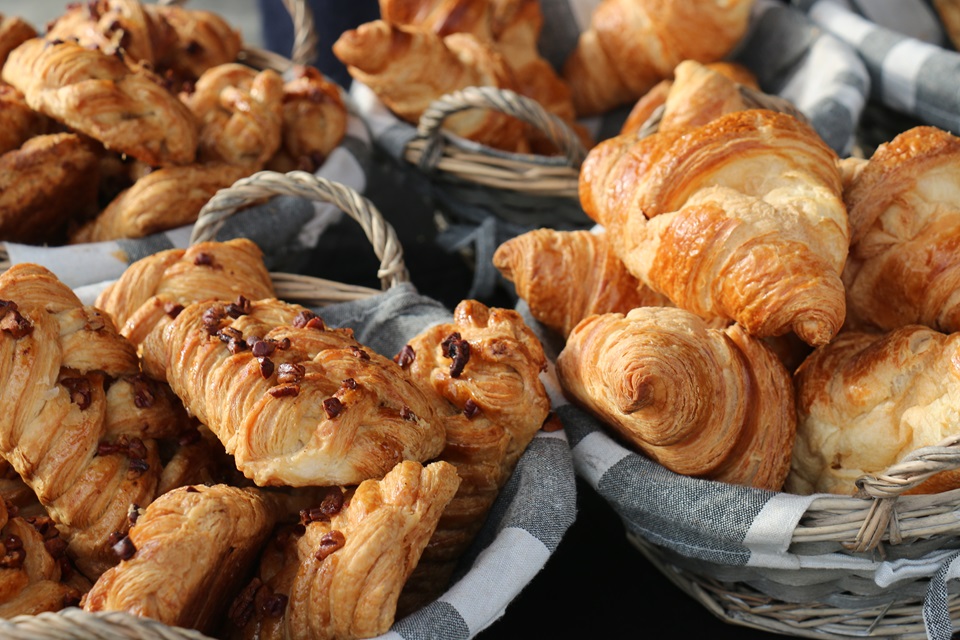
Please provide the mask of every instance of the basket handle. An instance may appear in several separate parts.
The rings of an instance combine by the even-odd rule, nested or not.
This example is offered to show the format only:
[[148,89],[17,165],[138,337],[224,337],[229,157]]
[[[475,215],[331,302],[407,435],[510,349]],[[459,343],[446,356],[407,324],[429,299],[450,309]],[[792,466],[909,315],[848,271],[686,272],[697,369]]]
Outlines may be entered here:
[[865,474],[856,480],[857,497],[875,499],[857,535],[854,551],[865,551],[876,547],[886,530],[890,528],[890,540],[895,543],[900,541],[895,509],[897,499],[905,492],[917,486],[935,474],[960,468],[960,434],[948,438],[935,445],[917,449],[883,472],[876,474]]
[[244,207],[282,195],[294,196],[335,205],[360,224],[380,261],[380,266],[377,274],[384,290],[410,280],[409,275],[403,260],[402,247],[395,231],[370,201],[351,188],[304,171],[294,171],[287,173],[261,171],[250,176],[242,178],[229,187],[219,190],[200,211],[191,235],[190,244],[216,239],[216,234],[228,217]]
[[[289,60],[278,54],[258,49],[245,49],[242,54],[246,60],[256,67],[261,68],[271,68],[281,72],[293,65],[311,65],[315,59],[318,47],[318,38],[312,11],[309,6],[307,0],[283,0],[283,4],[290,14],[292,20],[294,39]],[[188,0],[158,0],[158,4],[181,6],[187,4]]]
[[198,631],[181,627],[170,627],[156,620],[131,614],[124,611],[110,611],[88,612],[76,607],[71,607],[55,612],[44,612],[33,615],[21,615],[5,620],[0,620],[0,635],[9,640],[83,640],[91,638],[126,638],[142,640],[213,640]]
[[[572,129],[558,117],[548,112],[536,101],[510,90],[487,86],[473,86],[447,94],[433,101],[420,117],[417,129],[417,137],[426,143],[419,161],[419,169],[429,173],[437,164],[442,154],[443,145],[442,124],[446,118],[459,112],[475,108],[492,109],[517,118],[539,129],[555,144],[570,167],[580,167],[587,153],[580,139]],[[482,151],[494,156],[493,150],[479,145]]]

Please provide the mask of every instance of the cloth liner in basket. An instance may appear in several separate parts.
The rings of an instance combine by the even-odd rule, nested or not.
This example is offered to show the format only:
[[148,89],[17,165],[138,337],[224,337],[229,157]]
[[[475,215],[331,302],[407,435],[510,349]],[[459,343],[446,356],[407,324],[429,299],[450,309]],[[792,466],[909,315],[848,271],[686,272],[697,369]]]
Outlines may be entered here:
[[[934,472],[960,466],[960,436],[914,453],[915,457],[863,482],[864,497],[819,494],[803,496],[681,476],[621,444],[600,421],[562,398],[552,404],[569,437],[576,472],[621,518],[628,540],[682,590],[726,622],[792,636],[838,639],[854,636],[947,639],[960,624],[960,595],[949,581],[960,576],[960,489],[932,495],[899,495]],[[516,307],[541,339],[552,363],[563,347],[562,339],[533,319],[523,299]]]
[[[375,145],[393,159],[394,170],[404,172],[446,220],[435,241],[450,252],[464,251],[472,255],[475,275],[470,295],[484,299],[502,280],[492,265],[493,251],[506,240],[536,227],[561,229],[588,228],[593,224],[580,207],[577,191],[579,164],[576,154],[549,157],[506,153],[443,133],[439,127],[446,108],[461,101],[455,96],[443,96],[416,127],[395,117],[367,86],[354,80],[349,93],[371,131]],[[729,57],[755,71],[763,91],[783,97],[795,104],[829,145],[841,156],[849,155],[856,146],[856,129],[870,89],[870,79],[863,62],[849,45],[818,27],[799,9],[776,0],[757,0],[745,38]],[[597,0],[540,0],[544,21],[540,44],[542,55],[558,69],[574,48],[580,33],[587,28]],[[618,133],[632,104],[604,115],[582,121],[598,141]],[[491,180],[490,163],[511,167],[512,179]],[[511,114],[515,100],[488,98],[485,104]],[[422,152],[436,143],[443,147],[443,153]],[[507,93],[487,88],[486,94]]]
[[[483,527],[462,560],[449,589],[435,601],[396,622],[383,639],[471,638],[502,616],[512,601],[543,567],[576,517],[576,487],[572,457],[565,432],[540,430],[521,457],[509,481],[501,491]],[[352,327],[358,340],[387,357],[392,357],[417,333],[435,324],[452,321],[452,312],[439,302],[419,293],[408,279],[394,232],[367,199],[351,189],[301,171],[287,174],[259,172],[218,193],[203,209],[192,242],[214,238],[220,225],[250,197],[261,197],[264,192],[327,202],[360,223],[381,262],[380,275],[384,291],[352,287],[305,276],[273,275],[278,297],[313,308],[328,326]],[[89,613],[73,607],[59,612],[0,620],[0,637],[11,640],[87,640],[92,637],[108,637],[120,640],[206,640],[207,636],[191,630],[170,627],[122,612]],[[560,399],[558,382],[552,368],[540,375],[553,401]],[[76,289],[84,303],[92,303],[107,281]]]

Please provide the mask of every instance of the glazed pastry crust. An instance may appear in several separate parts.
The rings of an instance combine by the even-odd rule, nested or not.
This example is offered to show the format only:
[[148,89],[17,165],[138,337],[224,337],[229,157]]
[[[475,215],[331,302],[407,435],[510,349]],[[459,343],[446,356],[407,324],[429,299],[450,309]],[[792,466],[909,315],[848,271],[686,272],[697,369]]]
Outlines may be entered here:
[[607,314],[588,317],[573,330],[557,360],[557,370],[564,392],[574,401],[605,422],[628,444],[676,473],[779,491],[788,471],[796,427],[792,381],[780,361],[769,348],[734,325],[724,330],[712,328],[691,312],[669,307],[644,307],[622,314]]
[[758,337],[783,335],[791,330],[810,345],[825,344],[839,331],[845,316],[844,292],[840,277],[849,249],[848,225],[836,155],[810,127],[790,115],[763,110],[748,110],[727,114],[701,127],[657,133],[639,140],[632,136],[619,136],[603,142],[589,152],[580,174],[580,199],[585,212],[607,229],[618,256],[635,276],[679,306],[708,319],[734,320]]
[[194,162],[198,142],[196,121],[187,107],[164,87],[159,77],[141,66],[129,66],[120,58],[67,41],[47,41],[41,38],[34,38],[24,43],[12,52],[2,70],[2,79],[22,92],[29,107],[99,141],[106,147],[139,159],[152,166],[180,165]]
[[564,337],[583,319],[590,315],[611,312],[624,313],[641,306],[672,306],[667,298],[646,286],[631,274],[616,255],[605,233],[594,233],[587,231],[562,231],[543,228],[524,233],[501,244],[494,254],[493,262],[503,276],[513,283],[518,295],[527,303],[534,318]]
[[849,187],[845,192],[852,232],[850,255],[843,274],[848,303],[848,323],[853,328],[890,330],[909,324],[921,324],[948,333],[960,330],[960,249],[956,240],[960,231],[960,184],[956,177],[960,164],[960,138],[934,127],[914,127],[879,147],[867,162],[853,166]]
[[[829,493],[851,495],[858,491],[855,482],[860,475],[881,473],[915,449],[938,444],[956,431],[956,417],[960,408],[954,390],[960,377],[960,334],[947,335],[919,325],[909,325],[885,333],[843,332],[831,343],[814,351],[796,372],[798,430],[791,471],[785,489],[796,494]],[[955,470],[936,474],[909,492],[914,493],[936,493],[960,487],[960,474]]]

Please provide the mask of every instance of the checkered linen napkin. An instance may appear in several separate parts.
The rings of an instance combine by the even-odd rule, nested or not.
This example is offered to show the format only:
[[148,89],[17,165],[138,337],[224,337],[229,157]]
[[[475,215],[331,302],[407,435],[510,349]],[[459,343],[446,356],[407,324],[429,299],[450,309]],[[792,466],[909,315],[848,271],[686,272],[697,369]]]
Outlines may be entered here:
[[[340,220],[343,213],[334,205],[283,196],[242,210],[230,217],[216,235],[216,240],[244,237],[254,240],[264,252],[264,260],[271,271],[300,272],[326,227]],[[128,265],[146,256],[167,249],[188,247],[193,226],[189,225],[141,238],[117,240],[51,247],[5,242],[11,264],[34,263],[50,269],[63,283],[75,288],[118,278]],[[366,187],[367,175],[372,159],[372,140],[360,116],[353,112],[348,119],[348,128],[344,139],[315,173],[319,176],[340,183],[362,193]]]

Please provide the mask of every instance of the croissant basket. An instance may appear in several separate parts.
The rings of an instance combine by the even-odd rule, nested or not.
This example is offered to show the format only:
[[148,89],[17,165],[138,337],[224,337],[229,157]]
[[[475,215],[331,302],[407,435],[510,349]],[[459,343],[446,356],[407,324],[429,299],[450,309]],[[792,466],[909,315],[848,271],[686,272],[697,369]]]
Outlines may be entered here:
[[[188,171],[213,165],[222,167],[218,173],[197,171],[196,177],[158,177],[162,172],[138,169],[133,183],[106,203],[102,193],[96,202],[99,215],[64,231],[54,240],[19,237],[16,227],[5,234],[3,223],[4,209],[0,202],[0,270],[13,263],[30,262],[48,267],[71,286],[80,286],[115,278],[131,263],[144,256],[166,248],[186,246],[198,210],[217,190],[261,169],[281,172],[304,169],[362,191],[366,186],[372,142],[360,117],[352,110],[344,89],[312,67],[318,42],[314,17],[306,0],[284,0],[284,4],[291,16],[294,36],[288,56],[247,44],[237,30],[237,52],[233,62],[214,66],[226,68],[234,62],[253,72],[273,71],[280,77],[273,84],[244,89],[251,81],[247,74],[226,71],[206,85],[212,92],[224,82],[225,91],[236,89],[269,95],[271,110],[280,98],[291,105],[303,102],[305,95],[315,106],[312,114],[308,108],[291,106],[282,118],[299,117],[300,127],[286,126],[281,133],[280,148],[267,162],[240,163],[237,158],[162,168]],[[221,239],[243,235],[258,241],[271,267],[281,271],[299,272],[324,226],[337,220],[341,213],[331,205],[288,200],[281,205],[284,211],[279,217],[261,203],[251,202],[221,230]],[[267,137],[248,125],[240,129],[241,120],[231,117],[221,137],[230,140],[259,140],[263,149],[268,146]],[[104,193],[117,191],[114,165],[103,161],[97,179]],[[155,0],[157,9],[192,8],[187,0]],[[316,149],[323,145],[324,152],[298,156],[289,149]],[[131,5],[149,6],[148,0],[130,0]],[[218,16],[233,30],[231,15]],[[81,271],[70,267],[79,260],[86,265]],[[330,114],[320,127],[319,112]],[[192,91],[187,82],[180,101]],[[192,27],[203,33],[208,24]],[[210,108],[193,105],[191,109]]]
[[[471,638],[502,615],[503,610],[543,566],[574,519],[576,507],[573,461],[563,430],[539,430],[521,456],[473,542],[461,559],[445,594],[395,620],[386,637],[440,637],[456,627]],[[440,303],[418,294],[410,282],[396,234],[371,202],[350,187],[300,171],[281,173],[264,171],[254,174],[217,193],[201,211],[191,239],[192,245],[214,238],[220,225],[250,202],[281,196],[293,196],[337,206],[362,228],[380,262],[378,272],[382,290],[285,273],[270,273],[279,300],[298,303],[315,310],[329,327],[349,326],[358,340],[374,350],[397,349],[418,332],[435,323],[450,320],[450,312]],[[52,640],[111,638],[127,640],[213,640],[210,636],[193,629],[166,625],[154,619],[120,611],[89,611],[72,606],[62,610],[0,620],[0,636],[11,639]],[[84,301],[103,287],[77,292]]]

